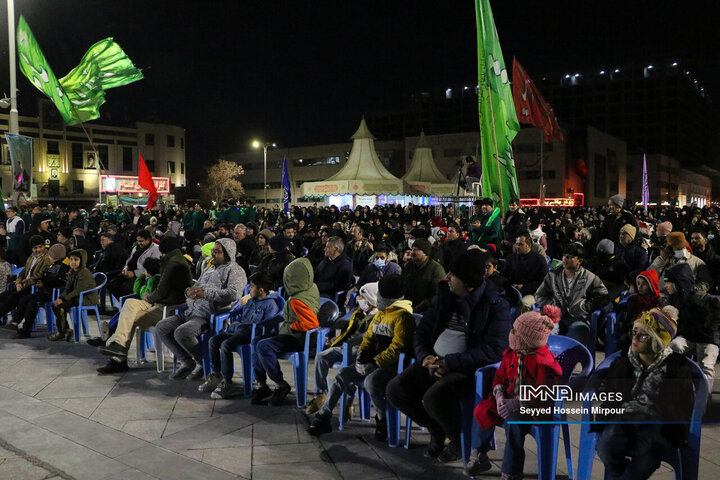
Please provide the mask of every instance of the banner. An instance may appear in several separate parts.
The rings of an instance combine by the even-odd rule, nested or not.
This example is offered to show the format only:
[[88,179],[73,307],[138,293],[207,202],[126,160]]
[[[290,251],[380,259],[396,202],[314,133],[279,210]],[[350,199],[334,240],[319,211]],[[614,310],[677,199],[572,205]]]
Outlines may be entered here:
[[475,0],[478,49],[478,92],[481,144],[482,170],[482,184],[483,196],[489,197],[505,212],[510,199],[519,199],[519,192],[516,175],[514,158],[511,143],[519,130],[519,124],[516,114],[509,80],[494,22],[489,0]]
[[512,87],[514,103],[517,116],[520,123],[531,124],[541,129],[545,135],[545,141],[550,142],[554,137],[563,142],[563,136],[552,108],[545,100],[518,60],[514,57],[513,62],[513,78]]
[[148,196],[147,209],[150,210],[156,205],[158,194],[153,178],[140,152],[139,155],[138,170],[139,168],[138,179],[138,185],[148,191]]
[[289,204],[291,201],[291,186],[288,168],[287,163],[287,158],[285,155],[283,159],[282,172],[282,179],[283,201],[283,209],[285,214],[287,214],[289,210]]
[[58,80],[45,58],[25,19],[21,15],[17,29],[18,63],[21,71],[30,81],[37,88],[51,99],[67,124],[72,125],[82,122],[99,118],[99,108],[105,101],[105,90],[127,84],[144,78],[142,72],[134,66],[123,50],[110,38],[99,41],[90,48],[83,57],[79,65],[62,78]]
[[32,183],[33,151],[33,142],[31,137],[11,134],[7,133],[6,136],[13,175],[13,182],[12,191],[15,193],[22,193],[26,199],[30,199],[31,192],[30,187]]
[[642,199],[643,207],[646,214],[649,201],[649,192],[647,172],[646,154],[644,154],[643,159],[643,164],[642,187]]

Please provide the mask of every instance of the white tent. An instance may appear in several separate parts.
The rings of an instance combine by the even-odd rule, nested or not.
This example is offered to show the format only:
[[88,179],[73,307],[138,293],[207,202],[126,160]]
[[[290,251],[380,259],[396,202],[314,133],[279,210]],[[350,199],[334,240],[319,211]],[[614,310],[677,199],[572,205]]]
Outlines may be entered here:
[[403,179],[412,189],[425,195],[450,195],[455,193],[455,185],[442,174],[437,167],[432,155],[432,150],[423,131],[421,131],[420,137],[414,151],[413,158],[411,165]]
[[349,194],[354,195],[373,195],[384,194],[395,195],[403,193],[403,181],[390,173],[381,163],[375,150],[373,136],[370,132],[363,117],[358,129],[352,137],[353,143],[347,163],[334,175],[323,181],[302,183],[302,195],[306,197],[314,197]]

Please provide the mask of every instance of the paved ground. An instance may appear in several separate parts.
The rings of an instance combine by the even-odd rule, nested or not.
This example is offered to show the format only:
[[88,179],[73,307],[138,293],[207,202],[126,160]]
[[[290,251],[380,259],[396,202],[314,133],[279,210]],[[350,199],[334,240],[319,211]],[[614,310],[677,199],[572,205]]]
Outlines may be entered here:
[[[154,362],[138,365],[123,375],[98,376],[94,370],[106,360],[87,344],[50,343],[41,335],[31,340],[13,340],[7,330],[0,329],[0,479],[76,478],[81,479],[169,479],[190,478],[223,479],[227,478],[278,479],[290,478],[379,480],[431,478],[464,479],[461,463],[443,465],[423,459],[422,450],[429,438],[425,432],[414,430],[410,448],[390,448],[373,440],[373,424],[354,419],[343,432],[334,432],[316,439],[306,434],[307,418],[296,408],[292,397],[284,407],[251,406],[248,399],[214,400],[197,392],[197,382],[173,381],[155,371]],[[701,479],[720,475],[720,427],[708,425],[703,429]],[[499,449],[489,454],[495,468],[480,478],[499,478],[504,434],[497,432]],[[526,471],[529,477],[536,471],[535,442],[529,438],[527,445]],[[578,426],[573,425],[571,431],[575,460],[577,455]],[[672,470],[664,466],[654,478],[674,478]],[[566,475],[564,454],[558,460],[558,476]],[[602,468],[596,460],[593,478],[602,478]],[[287,379],[293,379],[288,364]]]

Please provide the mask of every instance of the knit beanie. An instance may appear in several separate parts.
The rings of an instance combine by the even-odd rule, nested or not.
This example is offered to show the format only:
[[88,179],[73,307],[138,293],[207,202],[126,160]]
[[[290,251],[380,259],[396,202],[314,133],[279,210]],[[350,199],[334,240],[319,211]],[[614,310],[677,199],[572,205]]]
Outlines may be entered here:
[[165,236],[160,241],[159,248],[160,254],[166,254],[175,249],[178,249],[180,246],[179,240],[173,236]]
[[657,236],[662,237],[664,237],[668,235],[673,230],[673,226],[671,222],[667,221],[665,222],[659,223],[657,226],[656,233],[657,231]]
[[201,248],[201,252],[203,256],[210,257],[212,253],[212,249],[214,248],[215,242],[208,242],[210,243],[205,243]]
[[425,230],[420,228],[414,228],[410,231],[410,235],[416,239],[419,239],[424,238],[424,239],[428,238],[429,234],[430,233]]
[[602,239],[598,244],[595,250],[599,253],[604,253],[612,255],[614,252],[614,242],[609,239]]
[[674,249],[672,250],[680,250],[688,247],[690,245],[687,241],[683,232],[670,232],[666,237],[666,243]]
[[626,224],[620,229],[620,233],[625,232],[630,236],[632,240],[634,240],[637,232],[637,228],[629,224]]
[[268,243],[273,250],[277,252],[281,252],[286,250],[291,245],[289,240],[283,236],[275,236],[270,238]]
[[36,247],[34,246],[43,245],[43,247],[45,243],[43,237],[39,235],[33,235],[30,239],[29,243],[31,248]]
[[48,253],[50,258],[53,263],[66,257],[66,247],[62,244],[59,243],[52,245],[49,249]]
[[644,312],[633,323],[645,326],[649,331],[651,335],[655,335],[663,346],[667,347],[671,341],[675,336],[677,332],[677,317],[678,311],[675,307],[667,306],[662,309],[654,308]]
[[211,233],[207,233],[203,238],[202,243],[205,244],[213,242],[216,240],[216,236]]
[[431,250],[431,245],[429,241],[425,238],[417,238],[413,244],[412,248],[416,248],[424,252],[426,256],[430,256]]
[[485,255],[478,249],[470,249],[454,257],[450,265],[449,270],[453,275],[471,287],[475,288],[481,285],[484,279],[484,275]]
[[552,305],[546,305],[542,310],[542,312],[532,311],[527,312],[519,316],[515,321],[509,335],[509,345],[512,350],[525,352],[534,351],[546,345],[549,336],[560,319],[561,311],[559,307]]
[[392,275],[387,275],[380,279],[378,283],[378,295],[387,299],[399,299],[403,297],[405,290],[402,280],[401,274],[390,274]]
[[274,237],[275,235],[273,232],[267,229],[262,229],[258,234],[258,235],[263,236],[266,240],[267,241]]
[[360,288],[358,293],[366,299],[370,305],[377,306],[378,294],[378,282],[370,282],[372,283],[367,283]]
[[624,204],[625,198],[624,196],[620,194],[616,194],[616,195],[611,196],[609,200],[614,204],[622,208]]

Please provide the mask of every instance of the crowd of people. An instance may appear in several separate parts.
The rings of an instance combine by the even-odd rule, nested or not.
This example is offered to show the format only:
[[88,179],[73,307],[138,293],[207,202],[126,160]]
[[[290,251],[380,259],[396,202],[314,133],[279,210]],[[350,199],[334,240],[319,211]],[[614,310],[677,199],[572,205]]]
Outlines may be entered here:
[[[242,346],[250,346],[254,379],[251,404],[283,405],[292,388],[284,378],[278,361],[284,353],[303,350],[307,333],[323,326],[332,329],[324,349],[315,353],[315,395],[307,406],[311,435],[331,432],[333,411],[345,395],[343,419],[352,418],[352,393],[362,384],[376,408],[376,440],[387,440],[386,406],[388,402],[429,430],[431,441],[424,453],[445,463],[461,459],[459,400],[474,393],[476,369],[500,362],[490,396],[478,405],[474,414],[483,431],[483,443],[475,446],[465,471],[474,475],[491,468],[487,455],[495,426],[505,426],[507,440],[502,465],[502,479],[522,478],[525,439],[530,427],[507,422],[521,417],[520,384],[556,384],[563,373],[547,345],[549,334],[565,335],[585,345],[605,341],[603,322],[613,312],[617,319],[615,340],[621,353],[604,388],[624,392],[618,404],[636,424],[599,426],[598,453],[611,478],[650,478],[666,452],[687,438],[687,428],[647,423],[689,419],[693,396],[687,357],[693,356],[712,388],[720,338],[720,234],[720,218],[714,206],[628,208],[622,195],[613,195],[605,206],[565,208],[535,207],[525,212],[515,198],[503,213],[489,197],[468,206],[295,207],[286,215],[277,208],[260,210],[247,201],[225,202],[206,210],[199,204],[154,209],[98,207],[92,209],[40,207],[8,208],[0,240],[0,314],[19,340],[32,337],[38,310],[50,302],[56,320],[48,341],[72,341],[77,336],[67,316],[83,297],[83,306],[97,305],[113,319],[102,323],[101,336],[86,340],[109,359],[97,372],[103,376],[128,371],[127,354],[136,329],[155,327],[158,338],[178,359],[172,380],[198,380],[198,389],[219,400],[237,396],[233,355]],[[334,324],[320,324],[321,298],[334,299],[344,317]],[[212,314],[231,312],[230,321],[216,335],[209,322]],[[341,359],[347,342],[350,362],[329,382],[328,372]],[[209,335],[210,363],[203,369],[202,334]],[[103,273],[108,281],[100,292],[83,293],[96,287],[96,273]],[[406,360],[403,371],[397,375],[400,355]],[[591,315],[599,317],[598,328],[592,328]]]

